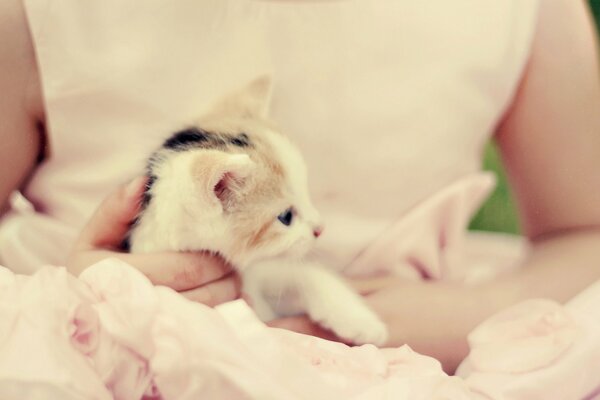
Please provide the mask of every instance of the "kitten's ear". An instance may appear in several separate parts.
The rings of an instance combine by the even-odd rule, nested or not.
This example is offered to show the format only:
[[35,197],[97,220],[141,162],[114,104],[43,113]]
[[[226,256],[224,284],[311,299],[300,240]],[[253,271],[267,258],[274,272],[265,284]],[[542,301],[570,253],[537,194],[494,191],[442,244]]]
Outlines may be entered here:
[[195,182],[199,184],[200,191],[200,195],[205,201],[205,205],[215,207],[215,209],[222,211],[226,211],[234,207],[236,203],[243,195],[247,186],[248,178],[256,165],[247,154],[230,154],[216,150],[203,150],[197,155],[192,164],[192,175]]
[[247,118],[264,118],[268,116],[272,85],[271,78],[267,75],[263,75],[252,81],[242,89],[228,96],[219,103],[213,110],[214,114],[240,117]]

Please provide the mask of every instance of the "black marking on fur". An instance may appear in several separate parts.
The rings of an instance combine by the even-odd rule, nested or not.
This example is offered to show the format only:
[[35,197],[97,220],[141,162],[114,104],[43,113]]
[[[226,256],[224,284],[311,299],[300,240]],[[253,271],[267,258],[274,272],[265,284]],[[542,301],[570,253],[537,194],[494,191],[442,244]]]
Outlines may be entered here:
[[154,152],[147,161],[146,170],[146,174],[148,178],[140,203],[140,210],[137,216],[132,222],[128,233],[120,245],[123,251],[130,251],[130,235],[135,229],[142,217],[144,212],[152,201],[152,189],[158,178],[154,172],[154,168],[164,162],[165,156],[165,150],[169,150],[177,152],[181,152],[194,149],[215,149],[226,151],[228,147],[235,146],[241,148],[248,148],[254,146],[248,135],[245,133],[234,134],[210,132],[198,127],[190,127],[176,132],[164,142],[160,149]]
[[212,142],[210,133],[196,127],[192,127],[175,133],[168,139],[164,143],[162,147],[178,151],[184,150],[190,147],[207,147],[206,145]]
[[157,178],[155,175],[150,174],[146,183],[143,195],[142,196],[141,206],[141,210],[145,209],[148,205],[150,202],[152,198],[151,190],[154,183],[156,182]]
[[251,147],[252,145],[250,138],[246,133],[241,133],[237,135],[222,133],[209,132],[197,127],[192,127],[175,133],[168,139],[164,142],[163,147],[164,148],[176,151],[182,151],[193,148],[218,149],[224,150],[228,145],[232,145],[243,148]]
[[230,143],[238,147],[248,147],[251,145],[251,141],[246,133],[242,133],[235,137],[231,138]]
[[130,252],[131,248],[130,241],[130,235],[128,234],[123,240],[120,245],[120,249],[124,252]]

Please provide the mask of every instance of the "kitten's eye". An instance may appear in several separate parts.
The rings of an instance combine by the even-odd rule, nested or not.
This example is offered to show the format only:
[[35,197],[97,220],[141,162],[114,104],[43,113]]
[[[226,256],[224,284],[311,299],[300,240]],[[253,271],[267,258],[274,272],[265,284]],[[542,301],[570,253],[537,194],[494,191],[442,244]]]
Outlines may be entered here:
[[293,210],[292,208],[288,208],[288,209],[278,216],[278,220],[284,225],[286,226],[290,226],[293,220]]

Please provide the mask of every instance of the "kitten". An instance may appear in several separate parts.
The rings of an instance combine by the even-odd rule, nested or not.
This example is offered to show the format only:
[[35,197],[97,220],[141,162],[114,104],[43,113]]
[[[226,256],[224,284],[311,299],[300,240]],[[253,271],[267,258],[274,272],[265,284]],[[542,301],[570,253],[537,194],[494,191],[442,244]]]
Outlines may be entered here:
[[368,343],[383,344],[387,337],[386,327],[341,278],[318,263],[303,261],[302,257],[311,249],[322,230],[321,220],[309,197],[305,164],[299,152],[266,117],[271,80],[262,76],[242,90],[225,98],[194,127],[175,133],[150,158],[148,169],[150,178],[140,213],[129,234],[130,252],[183,251],[208,250],[219,254],[235,266],[242,276],[243,290],[249,297],[258,316],[264,321],[283,316],[305,313],[313,320],[330,329],[340,337],[358,344]]

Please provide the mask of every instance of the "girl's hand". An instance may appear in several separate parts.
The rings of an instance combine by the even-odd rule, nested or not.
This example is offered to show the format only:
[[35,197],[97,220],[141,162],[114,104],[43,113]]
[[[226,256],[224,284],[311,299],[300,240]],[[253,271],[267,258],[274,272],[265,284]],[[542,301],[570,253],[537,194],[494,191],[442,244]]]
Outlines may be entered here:
[[154,284],[167,286],[179,292],[189,299],[212,306],[238,298],[240,293],[240,282],[232,267],[219,257],[205,252],[184,253],[178,252],[169,252],[146,254],[132,254],[121,252],[120,247],[133,219],[139,211],[140,201],[146,181],[146,177],[140,177],[110,194],[101,204],[82,231],[67,262],[67,269],[77,276],[86,268],[106,258],[117,258],[135,267],[147,276]]

